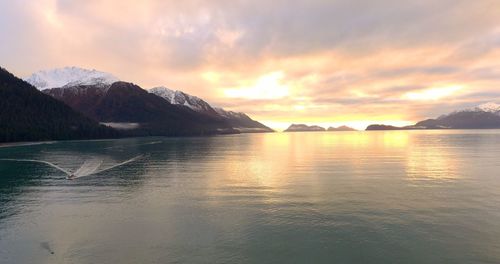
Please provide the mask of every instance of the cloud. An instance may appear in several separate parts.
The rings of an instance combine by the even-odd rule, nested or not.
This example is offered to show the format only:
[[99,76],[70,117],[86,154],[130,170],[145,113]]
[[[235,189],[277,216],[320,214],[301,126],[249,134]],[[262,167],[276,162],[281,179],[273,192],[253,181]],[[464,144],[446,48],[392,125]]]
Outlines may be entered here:
[[404,94],[402,98],[409,100],[413,100],[434,101],[445,98],[449,96],[453,95],[459,91],[464,87],[460,86],[448,86],[446,87],[441,87],[431,88],[423,90],[416,92],[409,92]]
[[461,70],[459,68],[451,66],[432,66],[428,67],[407,67],[385,70],[375,71],[375,73],[381,77],[397,77],[407,75],[414,75],[418,74],[425,75],[446,75],[456,73]]
[[280,83],[284,76],[282,72],[274,72],[269,74],[262,76],[257,79],[255,83],[250,86],[245,86],[234,88],[224,89],[224,93],[226,97],[231,98],[256,99],[261,99],[265,100],[270,99],[281,99],[287,97],[289,94],[289,87]]
[[[294,118],[306,121],[325,122],[351,119],[370,120],[414,121],[456,107],[489,100],[488,95],[496,94],[500,83],[500,11],[497,0],[423,0],[415,1],[377,0],[370,1],[354,0],[241,1],[223,0],[204,1],[200,0],[171,1],[157,0],[134,1],[61,0],[13,1],[0,0],[0,34],[3,42],[0,50],[3,66],[24,77],[37,70],[72,65],[109,71],[124,80],[132,81],[146,88],[163,85],[195,94],[221,106],[246,112],[260,119],[286,122]],[[433,88],[464,86],[462,90],[435,97]],[[390,112],[395,108],[399,109],[397,114]],[[407,100],[418,97],[423,100]]]

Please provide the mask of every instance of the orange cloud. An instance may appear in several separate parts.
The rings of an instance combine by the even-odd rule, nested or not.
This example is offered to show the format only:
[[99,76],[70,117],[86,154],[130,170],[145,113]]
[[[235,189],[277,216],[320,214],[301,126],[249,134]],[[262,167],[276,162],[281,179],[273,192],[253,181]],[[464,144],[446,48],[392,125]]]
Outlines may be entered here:
[[4,37],[0,50],[3,66],[24,77],[37,70],[71,65],[108,71],[124,80],[134,82],[146,88],[163,85],[199,96],[214,104],[238,111],[242,111],[279,128],[291,122],[328,125],[350,124],[359,128],[371,122],[406,124],[453,110],[489,101],[500,101],[500,27],[500,11],[496,0],[472,1],[395,1],[383,0],[359,4],[346,0],[329,0],[297,1],[293,4],[277,1],[169,1],[149,0],[143,1],[75,1],[41,0],[28,3],[0,2],[0,34]]

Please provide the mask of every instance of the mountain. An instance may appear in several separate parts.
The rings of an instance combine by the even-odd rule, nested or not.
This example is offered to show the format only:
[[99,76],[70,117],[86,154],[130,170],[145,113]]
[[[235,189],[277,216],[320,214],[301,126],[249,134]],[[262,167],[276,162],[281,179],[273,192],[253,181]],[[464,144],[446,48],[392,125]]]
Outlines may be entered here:
[[235,129],[243,133],[248,133],[271,132],[275,131],[266,126],[259,122],[252,119],[244,113],[240,112],[227,111],[221,108],[215,107],[215,111],[221,116]]
[[400,129],[398,130],[421,129],[495,129],[500,128],[500,105],[493,103],[487,103],[474,108],[453,112],[449,114],[441,116],[435,119],[429,119],[418,122],[415,125],[402,127],[398,127],[379,125],[369,125],[366,130],[393,130]]
[[150,93],[154,94],[163,98],[172,104],[179,105],[183,105],[190,108],[195,111],[204,113],[209,115],[218,116],[217,112],[206,102],[198,97],[187,94],[181,91],[176,91],[169,89],[165,87],[156,87],[149,90]]
[[323,127],[317,126],[316,125],[310,126],[303,124],[292,124],[283,132],[295,132],[312,131],[316,132],[321,131],[325,131],[325,129]]
[[84,69],[76,67],[65,67],[56,69],[38,71],[24,80],[40,90],[41,90],[66,86],[70,87],[73,86],[87,85],[104,86],[108,86],[117,81],[120,81],[116,77],[108,73],[92,70]]
[[329,131],[357,131],[356,129],[346,126],[341,126],[336,128],[334,127],[330,127],[326,130]]
[[480,111],[492,113],[499,115],[500,115],[500,104],[490,102],[478,106],[475,108],[468,110],[471,111]]
[[181,105],[174,105],[163,98],[151,93],[132,83],[118,81],[108,86],[98,85],[79,85],[70,87],[67,85],[62,88],[45,89],[43,92],[65,103],[94,120],[104,123],[121,130],[123,134],[134,136],[146,136],[150,135],[161,136],[186,136],[237,133],[227,122],[221,118],[203,114],[195,111],[188,107]]
[[415,124],[414,128],[435,129],[483,129],[500,128],[500,115],[491,112],[479,111],[460,111],[445,115],[440,117],[436,119],[430,119],[419,122]]
[[[145,134],[180,135],[184,133],[197,134],[239,133],[244,132],[273,132],[273,130],[250,118],[245,114],[216,109],[202,99],[185,93],[181,91],[176,91],[163,87],[157,87],[149,90],[151,96],[146,96],[142,91],[140,96],[137,89],[130,89],[129,85],[120,84],[119,87],[128,87],[125,92],[118,92],[114,84],[120,80],[111,74],[95,70],[91,70],[75,67],[67,67],[56,69],[39,71],[26,78],[26,81],[51,96],[66,103],[74,109],[97,121],[107,124],[121,130],[126,130],[126,134],[139,135]],[[160,125],[159,117],[164,116],[166,124]],[[119,100],[112,100],[111,96],[119,96]],[[131,98],[140,98],[138,102],[133,102]],[[167,101],[169,106],[160,106]],[[161,101],[152,98],[162,97]],[[189,118],[192,120],[186,120],[182,118]],[[166,129],[167,124],[171,127]],[[139,107],[137,110],[132,107]],[[168,124],[173,121],[175,124]],[[169,115],[168,111],[173,111]]]
[[4,69],[0,67],[0,142],[30,141],[43,140],[87,139],[118,137],[118,132],[108,127],[101,125],[78,113],[63,103],[53,98],[42,93],[28,83],[16,77]]
[[263,132],[274,132],[273,130],[257,121],[251,119],[250,117],[243,113],[228,111],[221,108],[212,107],[211,105],[202,99],[185,93],[180,91],[176,91],[163,87],[156,87],[149,90],[149,92],[154,94],[163,98],[172,104],[177,105],[182,105],[190,108],[195,111],[211,116],[221,118],[223,119],[235,129],[242,133]]

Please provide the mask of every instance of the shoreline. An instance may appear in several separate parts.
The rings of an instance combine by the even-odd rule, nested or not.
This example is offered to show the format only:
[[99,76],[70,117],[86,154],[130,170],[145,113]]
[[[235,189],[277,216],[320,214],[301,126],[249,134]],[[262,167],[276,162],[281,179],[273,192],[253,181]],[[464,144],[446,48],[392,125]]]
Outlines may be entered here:
[[221,136],[248,135],[247,134],[288,133],[306,133],[310,132],[315,133],[319,133],[323,132],[326,133],[365,132],[377,132],[404,131],[493,131],[500,130],[500,128],[478,128],[476,129],[384,129],[365,130],[345,131],[284,131],[262,132],[252,132],[232,134],[220,134],[197,136],[142,136],[120,137],[116,138],[94,139],[76,139],[62,140],[40,141],[18,142],[0,142],[0,148],[27,146],[50,144],[54,144],[58,142],[62,142],[66,141],[68,142],[91,141],[104,141],[124,139],[143,138],[167,138],[171,139],[182,138],[207,138]]
[[10,142],[0,143],[0,148],[12,147],[25,146],[39,145],[48,144],[53,144],[57,142],[58,141],[30,141],[28,142]]

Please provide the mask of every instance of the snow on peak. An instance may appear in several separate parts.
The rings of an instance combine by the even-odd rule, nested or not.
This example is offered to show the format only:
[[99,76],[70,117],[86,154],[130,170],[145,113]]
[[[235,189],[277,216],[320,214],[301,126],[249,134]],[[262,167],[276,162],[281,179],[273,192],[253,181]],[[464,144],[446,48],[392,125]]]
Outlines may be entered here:
[[165,99],[172,104],[175,104],[175,95],[176,91],[175,91],[163,86],[159,86],[161,87],[150,88],[149,92],[161,97]]
[[500,113],[500,104],[492,103],[494,102],[490,102],[488,103],[482,104],[475,108],[477,109],[486,112],[496,113]]
[[181,91],[172,90],[166,87],[160,86],[161,87],[156,87],[149,90],[149,92],[161,97],[165,99],[172,104],[183,105],[192,109],[196,111],[203,112],[210,112],[215,113],[214,109],[206,102],[198,97],[187,94]]
[[80,85],[99,85],[108,86],[117,81],[120,80],[111,74],[92,69],[92,70],[75,67],[64,67],[55,69],[38,71],[24,80],[26,81],[40,90],[54,88],[65,87]]
[[239,112],[228,111],[223,109],[224,108],[215,107],[214,110],[220,115],[226,118],[230,118],[228,119],[235,118],[242,118],[244,119],[249,118],[246,114]]
[[227,111],[221,108],[217,107],[213,107],[202,99],[185,93],[181,91],[174,90],[161,86],[159,87],[152,88],[148,91],[154,94],[163,98],[172,104],[179,105],[183,105],[188,107],[195,111],[217,115],[230,119],[244,119],[242,120],[251,119],[245,114],[231,111]]

